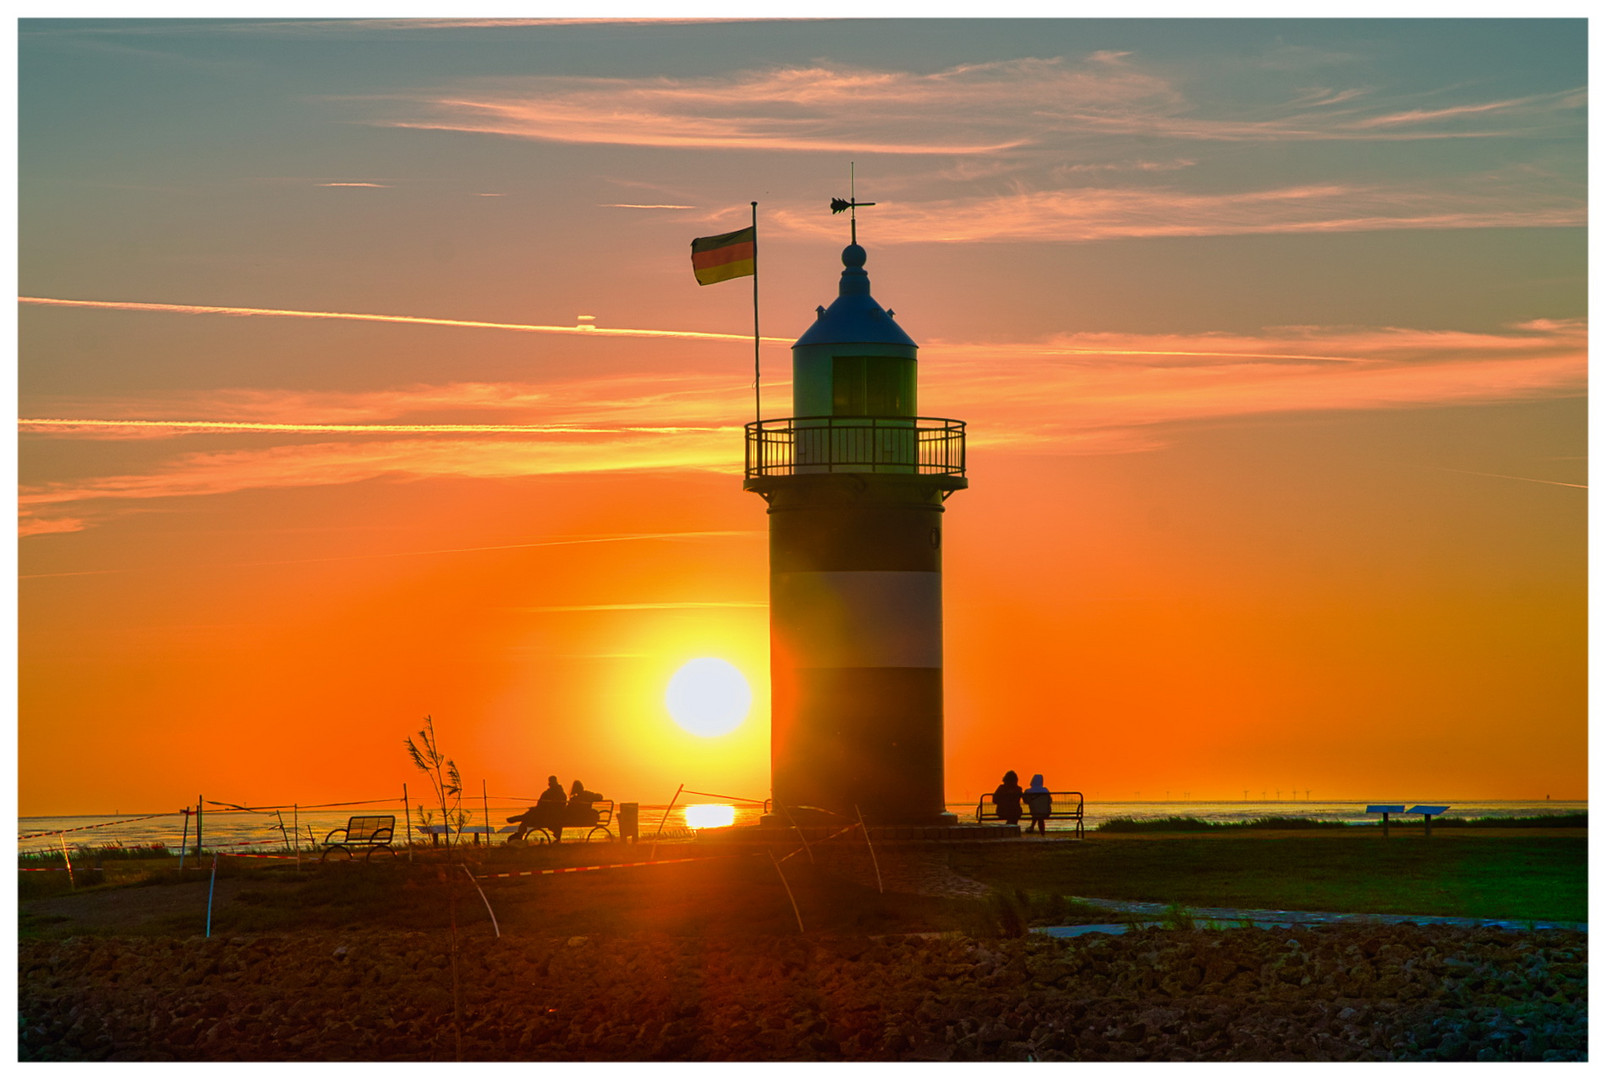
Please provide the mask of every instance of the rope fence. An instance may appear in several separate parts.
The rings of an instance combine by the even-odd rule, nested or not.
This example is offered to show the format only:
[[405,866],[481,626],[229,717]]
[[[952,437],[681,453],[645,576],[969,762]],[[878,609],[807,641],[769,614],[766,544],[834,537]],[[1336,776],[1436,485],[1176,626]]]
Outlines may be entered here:
[[226,811],[230,810],[257,813],[256,812],[282,811],[286,809],[297,810],[313,810],[384,804],[394,804],[400,801],[394,796],[381,799],[360,800],[319,804],[288,804],[248,807],[233,803],[220,802],[212,800],[203,800],[203,804],[221,807]]
[[57,830],[51,830],[19,835],[18,842],[42,837],[62,835],[68,833],[126,824],[163,817],[176,817],[185,812],[178,812],[146,815]]
[[[439,818],[439,811],[408,797],[404,784],[400,797],[344,799],[316,803],[255,804],[197,796],[194,803],[176,812],[139,815],[18,834],[19,856],[28,860],[57,854],[53,841],[72,834],[124,828],[140,823],[183,820],[182,838],[168,837],[162,825],[149,830],[149,835],[130,829],[104,842],[77,840],[76,852],[129,847],[131,857],[144,853],[137,849],[164,847],[182,853],[220,852],[233,857],[282,857],[248,852],[241,849],[279,847],[298,856],[315,855],[323,847],[318,838],[332,821],[332,812],[372,808],[398,811],[394,842],[398,850],[412,851],[418,845],[414,834],[423,822]],[[668,823],[669,815],[685,805],[684,796],[715,800],[749,808],[769,808],[769,800],[688,789],[682,785],[667,805],[639,803],[644,815],[659,818],[658,822],[643,821],[647,835],[638,839],[685,840],[697,834],[697,826]],[[499,794],[493,807],[483,785],[479,800],[468,797],[450,815],[453,834],[460,823],[472,827],[461,831],[475,833],[475,847],[488,830],[494,840],[503,816],[536,804],[539,798]],[[59,865],[18,867],[33,872],[62,869]],[[45,841],[50,847],[22,848],[29,841]],[[655,857],[640,865],[663,863]],[[312,814],[318,829],[306,820]],[[250,819],[266,819],[246,825]]]
[[761,806],[767,804],[769,800],[763,800],[695,791],[687,789],[682,794],[695,795],[723,800],[731,802],[737,802]]

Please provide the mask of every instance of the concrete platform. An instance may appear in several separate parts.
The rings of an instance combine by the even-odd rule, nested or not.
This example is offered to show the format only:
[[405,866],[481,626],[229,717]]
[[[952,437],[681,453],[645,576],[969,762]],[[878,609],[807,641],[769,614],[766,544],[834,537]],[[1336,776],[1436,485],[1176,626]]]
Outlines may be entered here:
[[[954,825],[912,826],[870,825],[867,829],[871,843],[878,845],[971,843],[1019,839],[1022,834],[1019,826],[1004,825],[958,824]],[[796,844],[800,838],[811,844],[823,842],[834,837],[859,839],[858,823],[844,823],[839,825],[805,825],[794,827],[778,827],[766,825],[737,826],[715,829],[705,828],[696,831],[696,842],[711,844]]]

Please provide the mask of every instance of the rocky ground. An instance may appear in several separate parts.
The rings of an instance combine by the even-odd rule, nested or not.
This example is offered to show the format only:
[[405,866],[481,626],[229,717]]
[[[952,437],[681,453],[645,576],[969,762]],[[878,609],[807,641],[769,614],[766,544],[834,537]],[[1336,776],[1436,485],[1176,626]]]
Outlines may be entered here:
[[1583,933],[1404,926],[1321,927],[1291,930],[1147,930],[1069,939],[940,935],[670,933],[642,931],[560,937],[519,930],[497,939],[483,922],[459,931],[455,973],[447,931],[334,930],[219,936],[86,936],[23,940],[19,946],[19,1056],[21,1060],[1027,1060],[1583,1060],[1587,1055],[1587,938]]

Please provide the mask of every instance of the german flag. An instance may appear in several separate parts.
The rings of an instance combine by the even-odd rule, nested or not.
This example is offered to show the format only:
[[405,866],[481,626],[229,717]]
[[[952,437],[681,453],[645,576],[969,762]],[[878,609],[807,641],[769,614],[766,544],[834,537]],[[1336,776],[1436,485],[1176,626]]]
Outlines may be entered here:
[[691,259],[698,285],[706,285],[744,276],[755,275],[756,229],[751,226],[728,233],[694,239],[691,243],[692,251]]

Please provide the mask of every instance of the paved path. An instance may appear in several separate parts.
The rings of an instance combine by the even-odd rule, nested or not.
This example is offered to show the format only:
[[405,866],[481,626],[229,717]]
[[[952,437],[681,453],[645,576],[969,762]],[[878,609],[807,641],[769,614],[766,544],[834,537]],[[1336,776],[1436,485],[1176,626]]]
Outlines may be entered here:
[[[1566,929],[1587,932],[1587,923],[1533,920],[1489,919],[1441,916],[1341,913],[1202,907],[1183,907],[1196,925],[1208,928],[1230,928],[1242,926],[1247,922],[1262,928],[1320,925],[1393,924],[1408,923],[1457,926],[1471,928],[1489,926],[1514,930]],[[1172,905],[1081,897],[1070,897],[1073,901],[1135,917],[1137,925],[1164,925]],[[1130,922],[1038,928],[1034,931],[1058,937],[1073,937],[1091,933],[1121,934],[1130,927]]]

